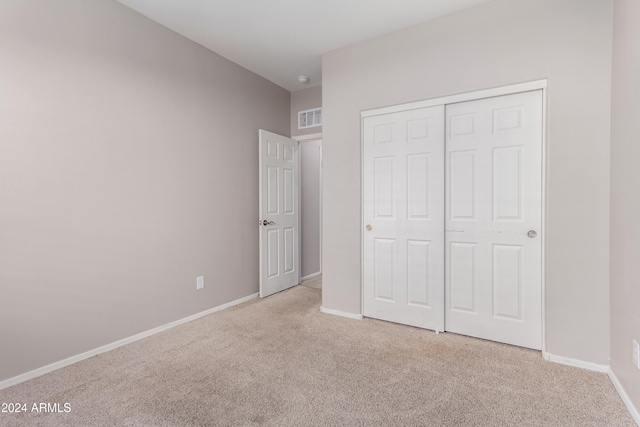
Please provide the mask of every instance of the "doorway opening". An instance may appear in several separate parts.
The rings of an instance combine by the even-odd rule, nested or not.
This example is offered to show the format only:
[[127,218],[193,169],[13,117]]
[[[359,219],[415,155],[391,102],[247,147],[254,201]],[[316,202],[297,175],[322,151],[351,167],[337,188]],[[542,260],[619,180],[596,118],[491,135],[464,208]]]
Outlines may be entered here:
[[321,283],[322,259],[322,147],[320,134],[310,135],[294,139],[263,130],[259,130],[259,225],[260,270],[259,281],[260,297],[265,297],[300,284],[301,280],[316,279],[315,288]]
[[321,290],[322,278],[322,137],[320,133],[293,138],[299,141],[300,204],[300,266],[301,284]]

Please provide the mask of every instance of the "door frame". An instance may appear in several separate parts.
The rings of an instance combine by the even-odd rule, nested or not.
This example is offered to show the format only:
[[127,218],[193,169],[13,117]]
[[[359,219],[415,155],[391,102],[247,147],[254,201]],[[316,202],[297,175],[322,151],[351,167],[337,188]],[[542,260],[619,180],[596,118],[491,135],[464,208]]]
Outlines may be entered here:
[[542,199],[541,208],[542,218],[541,223],[542,229],[540,234],[541,242],[541,339],[542,356],[546,359],[550,358],[546,348],[546,225],[547,187],[548,183],[547,176],[547,165],[548,161],[547,154],[547,79],[539,80],[457,94],[369,110],[361,111],[360,124],[360,231],[361,237],[360,242],[361,264],[361,304],[360,309],[362,317],[364,302],[364,234],[363,228],[364,220],[364,170],[362,166],[364,162],[364,119],[368,117],[383,115],[416,109],[482,99],[537,90],[542,90],[542,148],[541,182]]
[[[300,281],[312,278],[321,275],[323,270],[322,232],[323,228],[323,169],[322,164],[323,160],[322,153],[322,144],[320,147],[320,155],[319,162],[320,160],[319,175],[319,272],[308,276],[302,277],[302,271],[300,265]],[[316,133],[312,134],[290,137],[298,142],[298,145],[307,142],[312,142],[322,140],[322,133]],[[302,262],[302,257],[301,232],[300,234],[300,241],[298,246],[300,254],[300,259]],[[299,185],[298,200],[301,201],[302,185]],[[298,212],[299,217],[301,216],[301,206]],[[300,156],[298,159],[298,164],[301,165]],[[301,154],[300,150],[298,150],[299,157]],[[301,218],[299,218],[299,223],[301,224]]]

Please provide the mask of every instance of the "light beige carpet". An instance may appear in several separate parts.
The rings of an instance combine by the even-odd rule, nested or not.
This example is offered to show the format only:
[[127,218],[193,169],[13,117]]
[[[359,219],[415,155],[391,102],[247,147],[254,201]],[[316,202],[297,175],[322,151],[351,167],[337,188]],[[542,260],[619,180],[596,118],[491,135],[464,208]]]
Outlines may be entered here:
[[1,426],[229,426],[261,425],[276,426],[631,426],[635,425],[606,375],[546,362],[538,352],[446,333],[437,335],[432,332],[370,319],[355,320],[319,313],[321,290],[300,286],[262,300],[256,300],[225,310],[0,392],[0,402],[70,403],[70,413],[28,413],[17,415],[0,414]]
[[322,289],[322,276],[320,275],[303,281],[301,284],[304,286],[317,289]]

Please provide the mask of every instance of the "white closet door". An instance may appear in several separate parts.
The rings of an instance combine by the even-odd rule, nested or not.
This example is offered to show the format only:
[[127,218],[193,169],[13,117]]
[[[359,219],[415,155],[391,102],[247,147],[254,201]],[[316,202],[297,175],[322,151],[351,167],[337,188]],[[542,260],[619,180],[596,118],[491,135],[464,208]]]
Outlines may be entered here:
[[446,330],[458,333],[536,349],[541,349],[541,270],[542,124],[542,91],[528,92],[447,105],[446,110],[446,275]]
[[364,118],[363,177],[363,206],[364,282],[363,315],[371,317],[436,330],[444,330],[444,105],[378,116]]

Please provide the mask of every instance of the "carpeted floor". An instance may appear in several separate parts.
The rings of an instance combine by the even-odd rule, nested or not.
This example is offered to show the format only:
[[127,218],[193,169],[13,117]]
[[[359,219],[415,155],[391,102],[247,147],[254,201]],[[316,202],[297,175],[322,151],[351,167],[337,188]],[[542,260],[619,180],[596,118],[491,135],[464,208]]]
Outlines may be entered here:
[[447,333],[442,334],[370,319],[358,321],[320,313],[321,290],[300,286],[262,300],[255,300],[197,320],[5,390],[0,391],[0,402],[40,402],[70,404],[69,413],[27,413],[16,415],[0,413],[1,426],[231,426],[259,425],[276,426],[631,426],[635,425],[606,375],[543,361],[539,352]]
[[318,289],[322,289],[322,276],[320,275],[309,279],[305,280],[301,283],[304,286],[313,288]]

